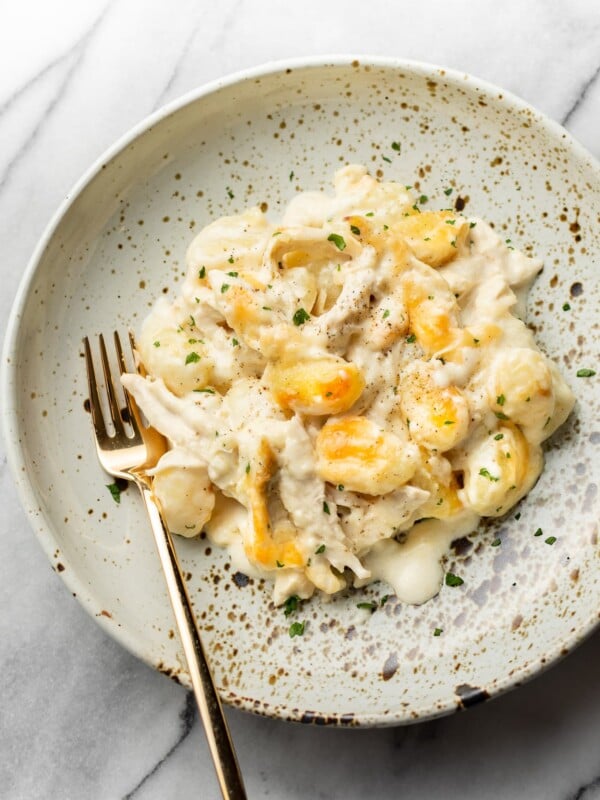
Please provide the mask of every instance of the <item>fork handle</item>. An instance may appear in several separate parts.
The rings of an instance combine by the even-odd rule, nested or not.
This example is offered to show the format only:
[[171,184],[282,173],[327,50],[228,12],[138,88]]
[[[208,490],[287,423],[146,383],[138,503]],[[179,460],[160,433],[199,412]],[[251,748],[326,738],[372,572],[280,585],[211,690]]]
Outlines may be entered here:
[[187,590],[170,533],[165,524],[158,504],[150,488],[139,481],[139,486],[147,509],[168,589],[186,659],[197,704],[223,797],[229,800],[246,800],[247,796],[224,714],[205,655]]

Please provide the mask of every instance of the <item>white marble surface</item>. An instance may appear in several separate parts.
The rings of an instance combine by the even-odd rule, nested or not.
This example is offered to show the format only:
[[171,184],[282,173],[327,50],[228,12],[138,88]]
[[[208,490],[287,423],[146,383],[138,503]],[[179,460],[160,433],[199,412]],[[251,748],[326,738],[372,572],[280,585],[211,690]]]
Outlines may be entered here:
[[[600,157],[600,7],[597,0],[544,1],[430,0],[426,3],[383,0],[305,0],[300,4],[271,0],[168,0],[24,0],[0,3],[0,246],[2,332],[25,264],[50,215],[78,176],[113,140],[161,104],[210,79],[269,60],[299,55],[352,52],[410,57],[464,70],[506,87],[564,124],[596,157]],[[150,800],[179,797],[215,798],[219,794],[190,694],[137,661],[106,636],[73,600],[47,562],[19,505],[3,453],[0,481],[3,526],[0,535],[0,690],[0,795],[4,798],[133,798]],[[600,639],[598,633],[569,658],[522,689],[460,715],[407,728],[365,731],[302,727],[228,711],[251,798],[526,798],[530,800],[590,800],[600,797],[600,684],[597,679]]]

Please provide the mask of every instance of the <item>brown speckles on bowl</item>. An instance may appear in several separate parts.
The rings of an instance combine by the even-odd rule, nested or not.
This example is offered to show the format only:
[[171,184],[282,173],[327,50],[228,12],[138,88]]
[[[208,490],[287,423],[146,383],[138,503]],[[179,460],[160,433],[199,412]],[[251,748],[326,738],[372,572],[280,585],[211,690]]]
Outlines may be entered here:
[[[314,597],[294,619],[308,621],[303,637],[289,638],[289,619],[271,604],[268,585],[233,569],[224,553],[201,538],[176,542],[216,677],[226,702],[257,713],[319,724],[364,725],[410,722],[470,705],[526,679],[571,648],[597,624],[600,593],[598,568],[596,460],[600,446],[598,379],[576,379],[577,370],[597,362],[600,179],[596,165],[562,131],[507,94],[462,75],[406,63],[341,59],[336,63],[281,68],[201,91],[146,125],[145,132],[114,148],[76,192],[28,272],[29,287],[11,323],[9,376],[14,392],[6,395],[8,452],[26,505],[51,562],[84,606],[123,644],[177,681],[188,682],[144,511],[131,491],[115,503],[93,453],[83,363],[78,347],[82,336],[138,325],[153,297],[176,291],[190,237],[215,217],[256,204],[275,219],[298,190],[329,188],[330,175],[343,162],[362,162],[383,177],[409,184],[429,198],[429,208],[449,207],[488,220],[518,247],[543,257],[547,267],[532,289],[528,311],[542,348],[558,362],[579,397],[575,414],[546,447],[546,471],[516,512],[488,523],[454,549],[452,570],[465,580],[460,590],[443,586],[438,597],[421,607],[408,607],[391,598],[369,615],[356,610],[356,593],[324,603]],[[363,596],[376,601],[391,590],[383,585]]]

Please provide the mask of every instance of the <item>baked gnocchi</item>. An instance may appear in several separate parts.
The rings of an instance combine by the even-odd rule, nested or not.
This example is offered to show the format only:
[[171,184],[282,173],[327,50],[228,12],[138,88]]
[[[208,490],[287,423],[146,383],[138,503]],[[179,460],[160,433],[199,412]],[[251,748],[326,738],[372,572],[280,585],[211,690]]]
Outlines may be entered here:
[[541,444],[569,415],[575,399],[554,365],[538,348],[518,312],[517,291],[529,286],[542,264],[507,245],[484,221],[447,210],[429,210],[401,184],[375,181],[363,166],[349,165],[335,173],[335,194],[304,192],[294,197],[277,225],[257,208],[212,222],[192,241],[187,253],[187,275],[178,299],[158,302],[138,333],[137,352],[143,371],[122,377],[150,422],[168,438],[171,447],[154,469],[154,488],[173,532],[189,537],[205,531],[216,544],[227,547],[239,571],[273,579],[275,602],[385,580],[404,602],[423,603],[440,589],[440,561],[452,539],[476,529],[480,516],[502,516],[532,488],[544,465]]

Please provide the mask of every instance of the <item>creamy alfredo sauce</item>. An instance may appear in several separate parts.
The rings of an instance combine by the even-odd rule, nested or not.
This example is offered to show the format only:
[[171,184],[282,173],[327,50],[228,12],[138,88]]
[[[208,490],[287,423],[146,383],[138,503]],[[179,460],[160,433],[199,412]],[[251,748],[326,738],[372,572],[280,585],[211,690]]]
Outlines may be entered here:
[[364,167],[352,165],[335,174],[335,194],[302,193],[290,203],[280,224],[271,224],[257,208],[215,221],[194,238],[187,253],[187,278],[176,302],[159,301],[144,324],[136,346],[148,377],[127,374],[123,379],[152,425],[168,437],[171,448],[154,469],[154,486],[173,532],[193,536],[205,530],[216,544],[228,548],[238,570],[272,578],[277,604],[294,594],[306,599],[316,590],[328,594],[376,580],[385,580],[405,603],[422,603],[437,593],[443,578],[442,560],[452,540],[475,530],[480,516],[504,515],[534,484],[543,466],[541,443],[568,417],[574,399],[555,366],[538,349],[523,319],[526,291],[542,264],[507,245],[484,221],[448,211],[428,211],[399,184],[374,181]]

